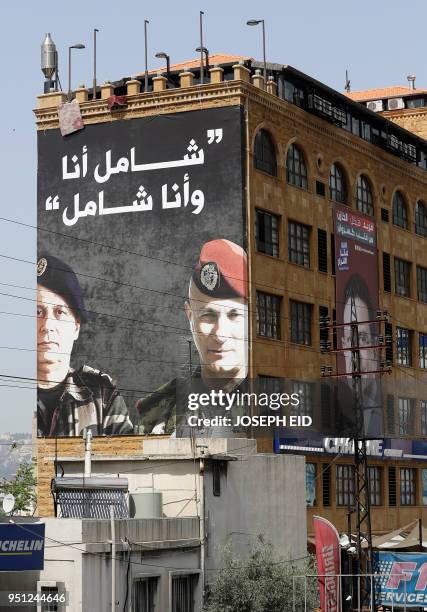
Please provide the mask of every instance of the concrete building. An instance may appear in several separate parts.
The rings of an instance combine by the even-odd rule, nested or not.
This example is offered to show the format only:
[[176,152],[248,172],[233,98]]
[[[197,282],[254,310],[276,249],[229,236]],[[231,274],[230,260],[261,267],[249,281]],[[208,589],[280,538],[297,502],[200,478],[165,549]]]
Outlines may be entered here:
[[[161,438],[144,440],[141,453],[130,458],[127,454],[93,452],[91,476],[119,476],[128,480],[130,497],[135,504],[137,514],[141,511],[152,518],[115,519],[116,565],[116,599],[120,608],[136,612],[143,597],[148,610],[200,612],[203,586],[212,580],[223,563],[223,553],[225,546],[241,559],[245,559],[260,535],[273,544],[275,551],[288,559],[300,559],[306,556],[307,535],[305,519],[305,457],[257,453],[255,440],[231,439],[199,440],[196,449],[189,440]],[[109,520],[64,517],[40,519],[46,523],[45,564],[43,572],[5,572],[3,590],[17,588],[31,590],[56,589],[60,592],[68,591],[71,611],[91,610],[102,612],[111,608],[111,529]],[[84,475],[84,454],[69,455],[68,450],[76,453],[76,445],[70,450],[58,439],[57,460],[67,478]],[[162,498],[155,517],[147,503],[151,494]],[[144,497],[142,505],[138,504],[138,497]]]
[[[141,93],[142,76],[103,85],[96,100],[86,88],[75,91],[84,123],[91,124],[159,114],[238,105],[244,109],[245,199],[251,294],[251,335],[250,372],[251,377],[284,377],[298,381],[318,379],[321,365],[335,366],[335,356],[320,354],[319,315],[335,316],[335,257],[332,244],[333,229],[332,206],[335,201],[371,215],[377,227],[379,306],[391,314],[390,334],[393,339],[386,356],[394,362],[390,381],[410,390],[388,409],[402,436],[409,436],[408,422],[414,422],[420,437],[427,434],[427,407],[410,388],[426,382],[427,292],[427,141],[288,65],[268,64],[269,81],[265,84],[261,72],[263,64],[247,58],[213,56],[209,82],[199,85],[195,63],[171,69],[170,80],[151,74],[149,93]],[[427,518],[426,498],[423,487],[427,480],[425,449],[419,453],[403,447],[398,453],[374,452],[371,464],[375,495],[372,506],[373,533],[383,533],[419,517]],[[351,455],[341,450],[317,453],[301,449],[313,466],[315,499],[307,514],[308,532],[312,533],[312,513],[329,517],[340,531],[347,529],[347,513],[354,501]],[[126,471],[126,457],[143,461],[150,441],[140,437],[94,439],[94,454],[120,457],[120,470]],[[49,490],[54,460],[54,440],[38,439],[39,509],[44,514],[52,513]],[[35,113],[38,131],[58,127],[57,104],[66,98],[61,92],[40,95]],[[80,456],[81,439],[58,439],[58,455]],[[115,95],[127,95],[126,106],[111,110],[106,100]],[[258,451],[273,451],[272,439],[258,440]],[[277,485],[284,504],[290,492],[299,495],[298,490]],[[282,452],[292,452],[284,443]]]

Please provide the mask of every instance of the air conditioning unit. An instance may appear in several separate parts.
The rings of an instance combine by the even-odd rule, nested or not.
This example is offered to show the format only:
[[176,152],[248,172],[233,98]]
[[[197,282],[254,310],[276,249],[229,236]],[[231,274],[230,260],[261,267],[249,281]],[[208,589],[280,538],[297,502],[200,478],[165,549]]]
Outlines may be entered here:
[[405,107],[403,98],[393,98],[388,100],[388,110],[393,110],[402,109]]
[[375,112],[379,112],[383,111],[383,101],[381,100],[377,100],[375,101],[371,101],[367,103],[367,108],[372,111]]

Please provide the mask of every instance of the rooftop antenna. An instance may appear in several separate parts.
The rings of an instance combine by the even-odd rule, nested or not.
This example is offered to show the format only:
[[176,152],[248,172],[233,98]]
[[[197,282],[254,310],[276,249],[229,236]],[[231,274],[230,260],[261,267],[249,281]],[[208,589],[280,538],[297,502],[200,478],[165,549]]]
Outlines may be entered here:
[[348,71],[346,68],[346,75],[345,80],[346,80],[345,84],[345,88],[344,88],[347,93],[350,93],[351,89],[351,82],[349,78]]
[[41,47],[41,69],[45,77],[44,89],[44,93],[48,93],[53,90],[58,91],[58,56],[55,44],[51,37],[51,33],[47,33]]
[[9,493],[4,498],[2,504],[4,513],[7,514],[11,513],[10,514],[12,517],[13,510],[15,506],[15,498],[13,494]]
[[408,75],[407,78],[409,84],[409,88],[413,90],[415,90],[415,85],[416,75],[415,75],[411,74],[413,75]]

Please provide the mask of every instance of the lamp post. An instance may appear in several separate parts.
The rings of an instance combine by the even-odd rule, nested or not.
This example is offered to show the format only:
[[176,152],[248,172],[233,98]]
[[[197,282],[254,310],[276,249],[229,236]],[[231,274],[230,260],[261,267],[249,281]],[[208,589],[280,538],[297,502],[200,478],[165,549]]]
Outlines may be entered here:
[[198,48],[200,51],[200,84],[203,84],[204,80],[204,76],[203,55],[203,18],[204,12],[200,10],[200,47]]
[[72,98],[71,83],[71,53],[72,49],[84,49],[85,45],[79,43],[74,45],[69,46],[68,63],[68,102],[70,102]]
[[264,73],[264,83],[266,86],[267,80],[266,55],[265,46],[265,23],[264,19],[258,20],[253,19],[247,21],[247,25],[250,26],[256,26],[260,24],[261,22],[262,26],[263,48],[263,53]]
[[165,59],[166,61],[166,72],[168,77],[169,77],[170,71],[170,56],[165,52],[159,52],[155,54],[155,57],[158,58]]
[[[199,53],[203,53],[205,57],[205,63],[206,69],[208,72],[210,67],[209,64],[209,51],[206,47],[202,46],[204,47],[198,47],[194,50]],[[203,82],[203,80],[200,81]]]
[[144,34],[145,56],[145,70],[144,91],[148,93],[148,60],[147,39],[147,25],[149,24],[149,20],[145,19],[144,22]]
[[96,64],[97,58],[97,50],[96,46],[97,40],[97,36],[96,36],[99,31],[97,28],[94,28],[93,33],[93,42],[94,46],[93,51],[94,52],[93,59],[93,98],[91,99],[95,100],[96,98],[96,89],[97,81],[96,74],[97,68]]

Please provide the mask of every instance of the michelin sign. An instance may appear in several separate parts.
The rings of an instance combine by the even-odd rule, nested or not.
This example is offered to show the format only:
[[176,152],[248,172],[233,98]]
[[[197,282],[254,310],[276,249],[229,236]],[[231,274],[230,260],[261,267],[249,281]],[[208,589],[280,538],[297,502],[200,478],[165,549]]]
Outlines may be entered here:
[[45,524],[27,523],[25,525],[17,524],[0,524],[0,571],[42,570],[44,567]]

